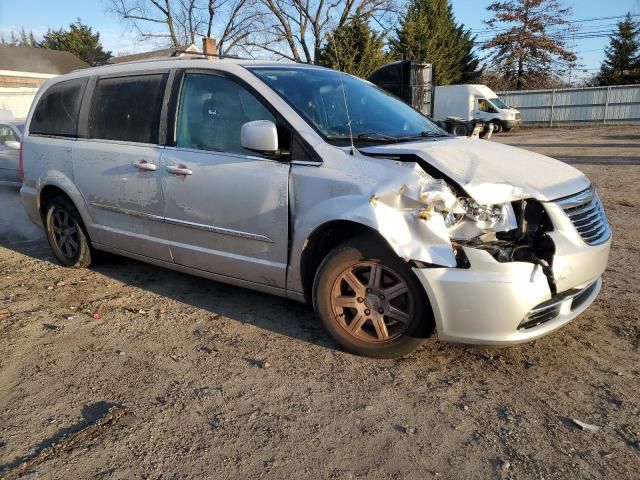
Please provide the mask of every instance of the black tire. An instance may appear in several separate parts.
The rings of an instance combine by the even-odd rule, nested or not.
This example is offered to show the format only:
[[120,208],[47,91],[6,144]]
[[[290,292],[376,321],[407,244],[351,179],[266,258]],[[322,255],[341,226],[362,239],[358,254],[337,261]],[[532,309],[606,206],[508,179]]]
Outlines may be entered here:
[[494,126],[494,132],[492,133],[496,134],[500,133],[504,131],[504,127],[501,121],[497,119],[493,119],[495,120],[491,120],[491,122]]
[[[326,329],[342,348],[354,354],[377,358],[396,358],[404,356],[416,350],[434,330],[434,322],[430,304],[422,286],[409,267],[398,256],[379,240],[369,236],[363,236],[343,243],[330,252],[319,267],[313,284],[313,304]],[[365,297],[360,297],[343,275],[348,271],[360,276],[356,280],[363,280],[357,287],[379,285],[381,289],[365,287]],[[336,302],[351,302],[354,307],[336,308]],[[375,265],[378,281],[371,282]],[[388,299],[379,300],[385,297],[379,293],[391,292]],[[397,314],[405,317],[401,322],[394,318]],[[388,337],[378,335],[382,330]],[[341,288],[348,288],[345,296]]]
[[468,136],[469,132],[467,126],[463,124],[459,123],[455,123],[452,128],[452,134],[455,136]]
[[48,242],[52,252],[59,262],[64,266],[72,268],[87,268],[92,262],[92,250],[86,229],[77,210],[71,201],[66,196],[57,196],[48,204],[45,219],[45,228]]

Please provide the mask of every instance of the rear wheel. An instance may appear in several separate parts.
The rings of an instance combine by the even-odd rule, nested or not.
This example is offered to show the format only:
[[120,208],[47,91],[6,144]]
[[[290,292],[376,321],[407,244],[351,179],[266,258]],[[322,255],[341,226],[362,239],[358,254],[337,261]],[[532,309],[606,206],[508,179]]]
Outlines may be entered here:
[[63,266],[76,268],[84,268],[90,266],[92,259],[92,252],[84,226],[77,210],[71,201],[62,195],[53,199],[49,204],[46,215],[46,228],[47,240],[54,255]]
[[319,268],[314,284],[314,306],[325,327],[338,343],[348,351],[356,354],[380,358],[391,358],[400,357],[410,353],[420,346],[433,330],[433,320],[429,304],[422,287],[409,267],[384,245],[372,238],[362,237],[340,245],[330,253]]

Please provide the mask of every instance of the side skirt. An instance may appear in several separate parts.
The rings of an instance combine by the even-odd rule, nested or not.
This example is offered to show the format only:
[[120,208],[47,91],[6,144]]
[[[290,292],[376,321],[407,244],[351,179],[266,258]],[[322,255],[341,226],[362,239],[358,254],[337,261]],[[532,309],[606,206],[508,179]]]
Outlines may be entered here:
[[284,289],[248,281],[228,276],[222,275],[159,260],[94,242],[91,243],[95,249],[123,256],[161,267],[224,283],[229,284],[278,296],[292,299],[300,301],[299,297],[288,292]]

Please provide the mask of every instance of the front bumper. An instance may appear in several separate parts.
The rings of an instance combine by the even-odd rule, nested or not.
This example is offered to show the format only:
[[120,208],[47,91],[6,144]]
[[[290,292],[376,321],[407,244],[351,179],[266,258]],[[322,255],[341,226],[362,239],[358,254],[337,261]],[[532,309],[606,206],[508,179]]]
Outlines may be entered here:
[[518,120],[501,120],[501,122],[504,128],[507,129],[519,128],[522,124],[522,120],[520,119]]
[[[434,315],[439,339],[457,343],[499,345],[511,345],[536,339],[561,327],[583,312],[595,299],[601,287],[601,276],[606,267],[611,240],[595,247],[584,244],[570,252],[557,251],[553,261],[564,266],[565,270],[573,273],[562,278],[560,294],[553,297],[546,277],[539,266],[524,262],[499,263],[486,251],[464,247],[471,266],[467,269],[453,268],[415,268],[414,271],[428,295]],[[531,321],[537,315],[541,316],[542,322]]]

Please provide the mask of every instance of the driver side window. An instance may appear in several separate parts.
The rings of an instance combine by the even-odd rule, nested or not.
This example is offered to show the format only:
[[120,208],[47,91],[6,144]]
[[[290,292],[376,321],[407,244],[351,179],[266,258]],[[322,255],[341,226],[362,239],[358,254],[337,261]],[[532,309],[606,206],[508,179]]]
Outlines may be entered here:
[[484,112],[491,112],[491,108],[487,100],[483,98],[478,98],[477,103],[478,101],[478,110]]
[[269,120],[275,123],[275,118],[253,94],[234,81],[221,76],[205,74],[187,74],[184,80],[180,97],[176,134],[176,147],[252,155],[256,154],[241,147],[241,129],[245,122],[259,120]]

